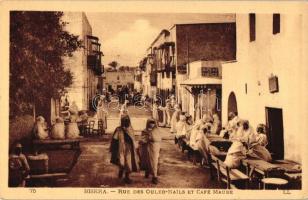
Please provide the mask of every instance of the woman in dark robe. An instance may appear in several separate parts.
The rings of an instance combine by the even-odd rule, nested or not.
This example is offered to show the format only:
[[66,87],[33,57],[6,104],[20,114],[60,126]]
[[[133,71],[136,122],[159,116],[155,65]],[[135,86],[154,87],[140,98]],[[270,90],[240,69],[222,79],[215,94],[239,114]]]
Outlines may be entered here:
[[129,184],[132,182],[129,176],[131,172],[135,172],[139,171],[139,160],[137,155],[135,138],[134,134],[134,130],[132,129],[130,119],[128,115],[124,115],[121,119],[121,123],[120,126],[115,129],[112,139],[110,147],[111,155],[111,163],[115,164],[115,165],[119,166],[119,172],[118,176],[121,180],[124,174],[125,172],[125,176],[124,181]]
[[161,135],[157,127],[156,123],[154,119],[148,119],[146,125],[146,129],[142,131],[141,136],[141,140],[139,141],[140,147],[139,145],[141,164],[141,169],[146,171],[145,172],[145,178],[148,178],[151,173],[153,175],[152,180],[153,185],[158,183],[158,177],[157,179],[158,173],[159,159],[161,140],[162,140]]

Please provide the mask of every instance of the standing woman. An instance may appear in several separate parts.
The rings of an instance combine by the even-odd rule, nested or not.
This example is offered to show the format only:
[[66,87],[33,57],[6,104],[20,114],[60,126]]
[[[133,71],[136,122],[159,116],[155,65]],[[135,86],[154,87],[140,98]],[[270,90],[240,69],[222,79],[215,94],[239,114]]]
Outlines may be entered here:
[[115,164],[115,165],[119,166],[119,172],[118,176],[121,180],[125,172],[125,177],[124,179],[125,183],[129,184],[132,182],[129,176],[131,172],[135,172],[139,171],[139,160],[137,155],[135,138],[134,134],[134,130],[132,129],[130,119],[128,115],[124,115],[123,117],[122,115],[120,126],[115,129],[112,139],[110,148],[111,154],[111,163]]
[[176,104],[175,107],[174,105],[175,111],[172,116],[171,121],[171,127],[170,132],[172,133],[176,133],[176,125],[179,120],[181,112],[181,110],[178,104]]
[[170,127],[171,115],[171,108],[172,110],[171,104],[169,99],[167,99],[166,102],[165,111],[166,109],[166,127]]
[[156,101],[153,103],[152,110],[152,116],[153,118],[156,122],[157,124],[159,120],[158,108],[159,110],[159,105],[158,101]]
[[146,125],[146,129],[142,131],[140,143],[140,147],[141,163],[142,169],[146,170],[145,171],[145,178],[148,178],[151,173],[153,175],[152,180],[153,185],[158,183],[158,177],[157,179],[159,161],[160,145],[162,139],[161,136],[160,132],[158,130],[155,120],[151,119],[148,119]]
[[120,118],[122,118],[122,116],[128,115],[128,107],[127,109],[128,100],[125,100],[120,109]]
[[97,107],[97,116],[98,120],[102,120],[103,124],[103,129],[106,130],[107,128],[107,109],[105,107],[105,102],[106,96],[102,95],[101,95],[98,102]]
[[220,132],[222,128],[221,127],[221,122],[217,113],[216,112],[213,116],[213,121],[212,126],[210,132],[213,134],[219,134],[219,132]]

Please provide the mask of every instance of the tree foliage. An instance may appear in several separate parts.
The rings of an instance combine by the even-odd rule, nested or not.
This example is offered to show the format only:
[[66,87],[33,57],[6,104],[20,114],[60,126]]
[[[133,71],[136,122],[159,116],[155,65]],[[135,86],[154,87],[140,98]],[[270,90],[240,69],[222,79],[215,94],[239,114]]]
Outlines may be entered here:
[[30,109],[33,104],[37,104],[41,105],[47,102],[50,102],[50,98],[58,96],[58,91],[72,85],[73,76],[69,69],[64,68],[62,57],[67,56],[72,56],[72,53],[81,47],[81,41],[75,36],[64,30],[66,23],[61,20],[63,12],[25,12],[15,11],[10,13],[10,115],[13,116],[20,114]]
[[117,61],[113,61],[108,64],[108,65],[114,69],[115,70],[116,70],[119,64]]

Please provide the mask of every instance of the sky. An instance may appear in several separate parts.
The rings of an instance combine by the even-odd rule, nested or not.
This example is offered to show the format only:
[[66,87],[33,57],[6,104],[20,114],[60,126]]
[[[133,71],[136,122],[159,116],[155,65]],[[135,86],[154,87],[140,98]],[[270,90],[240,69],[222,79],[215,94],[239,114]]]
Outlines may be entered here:
[[234,16],[226,14],[199,14],[179,13],[180,14],[173,13],[171,14],[163,13],[95,13],[87,12],[86,15],[92,28],[92,35],[99,37],[101,44],[101,48],[104,54],[103,60],[103,64],[106,68],[110,62],[115,60],[122,66],[129,66],[133,67],[138,65],[139,61],[144,57],[146,50],[163,29],[170,29],[174,24],[185,23],[199,23],[228,21],[234,21]]

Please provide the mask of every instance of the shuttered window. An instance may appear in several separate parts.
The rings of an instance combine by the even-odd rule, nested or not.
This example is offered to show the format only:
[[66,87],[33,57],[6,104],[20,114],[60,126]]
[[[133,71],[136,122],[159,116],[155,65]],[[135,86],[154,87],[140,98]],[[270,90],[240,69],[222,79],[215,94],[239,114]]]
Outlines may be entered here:
[[250,13],[249,16],[249,22],[250,38],[250,42],[255,41],[256,39],[256,15],[254,13]]
[[275,13],[274,15],[273,13],[273,34],[281,33],[280,32],[280,14]]

